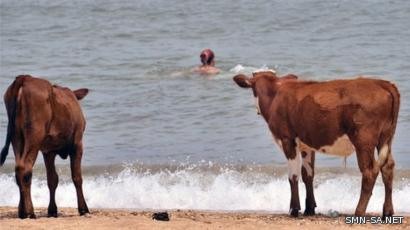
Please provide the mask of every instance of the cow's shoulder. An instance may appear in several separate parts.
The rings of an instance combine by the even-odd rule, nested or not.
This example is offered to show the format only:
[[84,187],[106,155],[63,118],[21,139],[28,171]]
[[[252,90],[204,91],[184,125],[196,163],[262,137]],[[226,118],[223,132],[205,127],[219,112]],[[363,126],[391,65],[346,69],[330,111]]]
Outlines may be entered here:
[[314,91],[310,86],[315,84],[318,82],[312,81],[305,81],[297,80],[297,78],[290,77],[288,78],[283,78],[277,81],[276,83],[277,89],[277,93],[279,97],[293,97],[297,98],[299,96],[297,95],[302,95],[309,94]]
[[70,88],[61,86],[59,85],[54,84],[53,87],[53,92],[60,97],[75,98],[75,96]]

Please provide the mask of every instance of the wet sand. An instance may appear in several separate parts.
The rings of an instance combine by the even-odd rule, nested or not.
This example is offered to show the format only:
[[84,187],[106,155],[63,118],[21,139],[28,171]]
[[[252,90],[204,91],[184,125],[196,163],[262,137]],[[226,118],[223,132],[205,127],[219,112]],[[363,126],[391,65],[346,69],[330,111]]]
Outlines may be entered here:
[[288,229],[352,229],[382,229],[388,227],[392,227],[395,229],[410,229],[410,215],[404,217],[403,224],[385,225],[379,224],[349,225],[344,222],[345,218],[344,214],[334,218],[322,215],[317,215],[313,217],[306,217],[292,218],[284,214],[273,214],[265,212],[227,212],[205,211],[177,210],[171,210],[167,212],[170,214],[170,221],[159,221],[151,219],[154,211],[138,211],[115,209],[93,209],[91,214],[86,216],[78,216],[76,208],[60,208],[58,218],[48,218],[46,208],[36,208],[37,219],[26,219],[22,220],[17,218],[17,207],[0,207],[0,223],[1,229],[94,229],[185,229]]

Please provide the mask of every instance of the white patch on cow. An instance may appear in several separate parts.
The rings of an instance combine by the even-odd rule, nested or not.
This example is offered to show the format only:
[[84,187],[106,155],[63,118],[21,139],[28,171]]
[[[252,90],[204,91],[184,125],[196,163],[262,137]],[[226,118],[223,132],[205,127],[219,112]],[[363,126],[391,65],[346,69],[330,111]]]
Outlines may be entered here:
[[259,103],[259,98],[257,97],[255,97],[255,104],[258,116],[259,115],[261,114]]
[[298,138],[296,138],[296,140],[297,146],[300,151],[306,151],[304,152],[313,151],[318,151],[327,154],[339,156],[344,157],[346,157],[352,154],[355,150],[354,146],[353,145],[346,134],[345,134],[340,137],[336,139],[332,145],[330,145],[322,146],[316,149],[304,143]]
[[313,152],[311,151],[307,152],[305,153],[307,153],[305,157],[302,158],[302,164],[306,171],[308,176],[312,176],[313,174],[313,170],[311,166],[312,160],[312,156]]
[[296,138],[296,140],[297,150],[301,152],[310,152],[316,150],[310,147],[306,144],[302,142],[299,138]]
[[384,165],[385,162],[388,156],[389,152],[389,148],[387,144],[383,145],[383,146],[379,152],[378,159],[378,165],[380,166]]
[[297,181],[300,177],[301,173],[301,157],[300,152],[297,151],[296,157],[293,159],[288,159],[288,177],[291,181],[292,180],[294,175],[298,178],[296,178]]

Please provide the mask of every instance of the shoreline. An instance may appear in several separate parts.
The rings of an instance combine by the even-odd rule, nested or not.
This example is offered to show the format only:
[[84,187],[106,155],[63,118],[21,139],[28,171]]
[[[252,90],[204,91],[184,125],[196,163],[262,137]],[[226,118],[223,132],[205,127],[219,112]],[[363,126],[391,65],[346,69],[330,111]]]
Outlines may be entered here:
[[[331,217],[320,214],[314,216],[308,217],[301,215],[297,218],[293,218],[284,213],[272,213],[265,211],[227,211],[195,210],[166,210],[170,216],[170,221],[157,221],[152,219],[152,214],[158,210],[107,209],[91,209],[91,215],[79,216],[76,208],[60,208],[58,218],[47,218],[47,208],[35,208],[35,213],[38,219],[26,219],[22,220],[17,217],[17,207],[0,207],[0,217],[1,227],[7,229],[46,229],[51,226],[55,229],[111,229],[115,228],[126,229],[212,229],[296,229],[304,228],[311,229],[348,229],[352,228],[361,229],[372,229],[375,227],[394,227],[400,229],[410,228],[410,213],[396,214],[396,216],[404,216],[402,224],[394,224],[390,225],[380,224],[345,224],[345,217],[350,215],[341,214],[337,217]],[[370,213],[369,216],[380,216],[380,213]]]

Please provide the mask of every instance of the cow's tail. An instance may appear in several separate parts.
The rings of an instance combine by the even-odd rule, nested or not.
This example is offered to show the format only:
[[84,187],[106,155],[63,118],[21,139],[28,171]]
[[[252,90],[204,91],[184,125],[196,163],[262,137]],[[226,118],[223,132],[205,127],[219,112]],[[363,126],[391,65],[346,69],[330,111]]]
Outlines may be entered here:
[[379,153],[379,157],[378,161],[380,166],[384,165],[389,154],[392,154],[392,144],[398,120],[398,117],[400,105],[400,95],[398,90],[396,86],[392,83],[383,81],[382,86],[391,96],[392,101],[390,102],[392,103],[391,108],[391,124],[385,124],[389,126],[385,129],[385,134],[382,134],[383,138],[382,137],[381,143],[379,143],[378,149]]
[[17,107],[18,103],[17,100],[19,91],[23,84],[24,80],[26,76],[21,75],[23,76],[20,76],[16,77],[15,81],[10,85],[6,92],[4,96],[4,99],[7,111],[8,117],[8,123],[7,134],[5,144],[2,150],[1,149],[0,160],[0,165],[1,167],[4,163],[8,154],[8,152],[12,137],[14,136],[15,130],[15,123],[17,112]]
[[[400,94],[396,86],[395,85],[390,83],[389,85],[388,83],[388,90],[392,97],[392,126],[391,133],[392,137],[391,138],[394,136],[398,120],[399,111],[400,107]],[[391,143],[391,140],[390,141]]]

